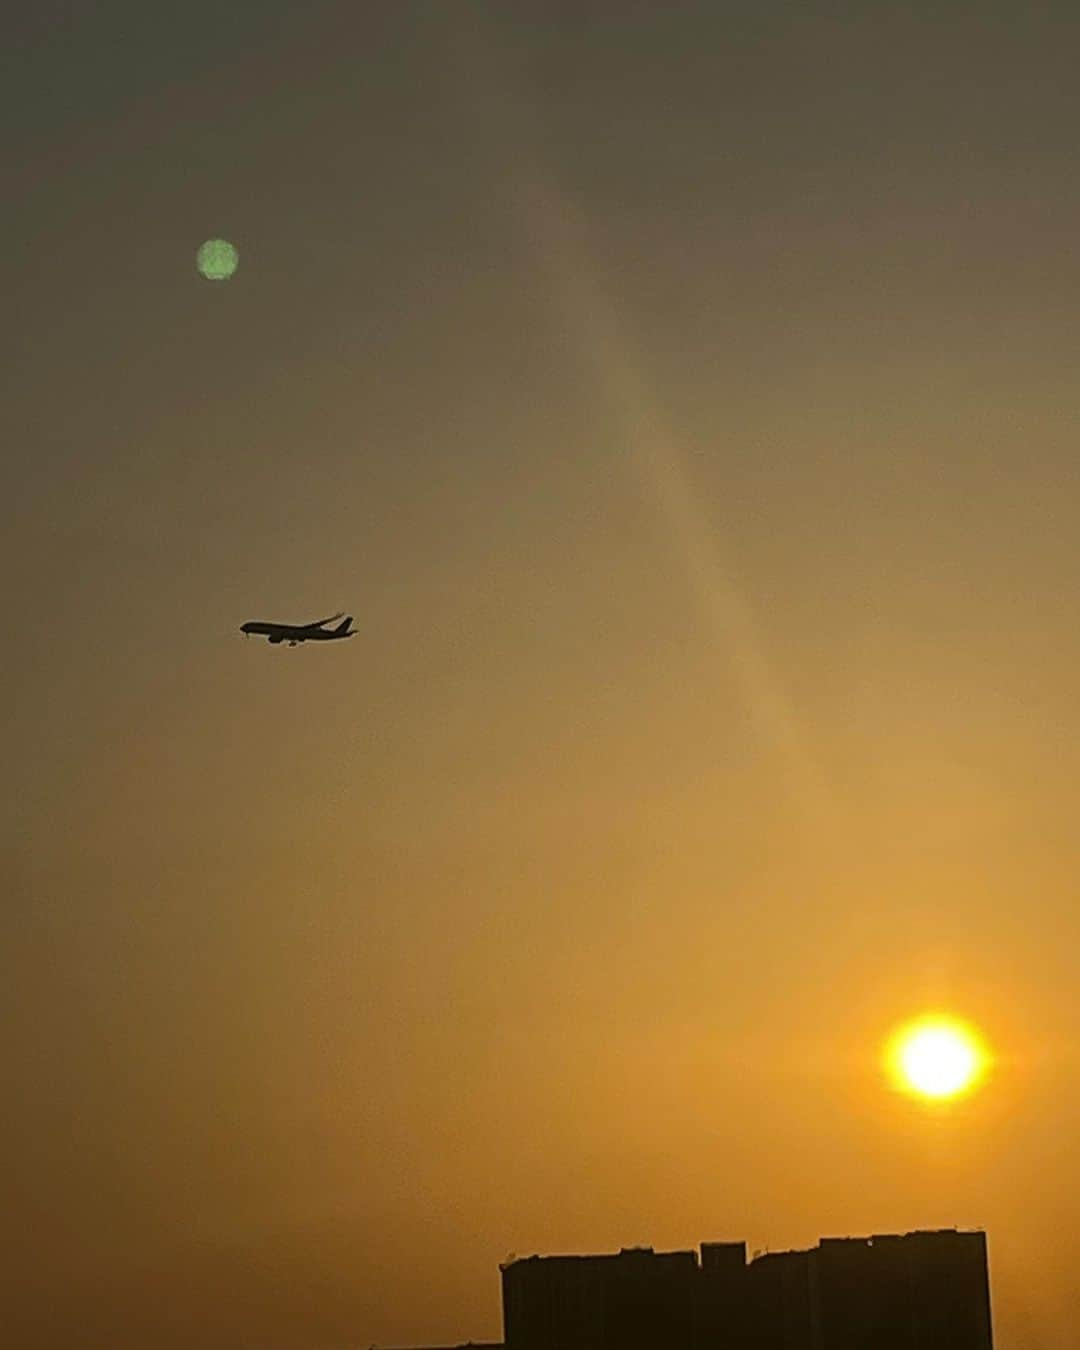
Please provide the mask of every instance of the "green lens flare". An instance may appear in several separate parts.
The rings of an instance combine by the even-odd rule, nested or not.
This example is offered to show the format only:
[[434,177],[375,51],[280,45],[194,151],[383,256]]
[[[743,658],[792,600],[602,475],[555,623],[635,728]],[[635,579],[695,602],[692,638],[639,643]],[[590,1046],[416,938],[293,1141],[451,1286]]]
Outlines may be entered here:
[[203,243],[197,253],[197,268],[204,278],[213,281],[225,280],[233,275],[238,265],[238,251],[232,243],[222,239],[212,239]]

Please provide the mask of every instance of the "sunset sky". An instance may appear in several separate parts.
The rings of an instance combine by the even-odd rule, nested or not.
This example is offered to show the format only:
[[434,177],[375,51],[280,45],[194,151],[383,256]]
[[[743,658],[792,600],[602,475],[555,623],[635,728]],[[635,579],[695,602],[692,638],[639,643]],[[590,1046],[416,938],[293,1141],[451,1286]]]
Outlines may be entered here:
[[[499,1262],[509,1254],[671,1249],[730,1239],[777,1251],[831,1236],[954,1226],[987,1230],[997,1350],[1080,1350],[1080,737],[1080,82],[1080,13],[1073,4],[598,0],[37,1],[6,21],[4,47],[2,563],[5,585],[2,1018],[5,1323],[20,1350],[323,1350],[500,1339]],[[964,1019],[985,1037],[994,1066],[965,1098],[929,1104],[894,1090],[881,1058],[898,1025],[933,1011]],[[308,621],[344,609],[359,636],[293,650],[239,634],[245,619]],[[214,237],[240,250],[231,280],[200,277],[195,251]]]

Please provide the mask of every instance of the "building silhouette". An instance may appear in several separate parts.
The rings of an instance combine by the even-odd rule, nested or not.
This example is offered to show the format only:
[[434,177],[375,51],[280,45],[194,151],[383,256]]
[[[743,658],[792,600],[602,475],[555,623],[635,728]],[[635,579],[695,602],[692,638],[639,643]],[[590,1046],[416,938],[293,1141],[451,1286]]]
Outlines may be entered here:
[[762,1254],[747,1262],[745,1242],[703,1243],[698,1251],[654,1252],[651,1247],[624,1248],[617,1254],[526,1257],[501,1264],[504,1341],[483,1350],[993,1350],[985,1233],[950,1229],[856,1238],[825,1238],[814,1249]]

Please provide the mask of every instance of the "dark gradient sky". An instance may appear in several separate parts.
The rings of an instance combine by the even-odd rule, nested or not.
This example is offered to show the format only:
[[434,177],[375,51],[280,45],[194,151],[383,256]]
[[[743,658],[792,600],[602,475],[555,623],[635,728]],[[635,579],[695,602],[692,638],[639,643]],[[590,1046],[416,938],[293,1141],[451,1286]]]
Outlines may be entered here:
[[[614,3],[39,3],[7,22],[0,125],[5,162],[2,560],[6,585],[3,1020],[4,1321],[20,1349],[319,1350],[499,1337],[498,1262],[506,1255],[741,1238],[776,1249],[839,1234],[956,1225],[988,1229],[999,1350],[1078,1348],[1080,861],[1078,364],[1080,27],[1073,5]],[[877,1054],[897,1022],[942,1005],[982,1026],[1000,1061],[982,1093],[937,1115],[889,1092]],[[238,636],[246,618],[312,619],[344,608],[358,617],[351,643],[288,650]],[[216,234],[240,247],[240,271],[216,286],[194,272],[195,249]]]

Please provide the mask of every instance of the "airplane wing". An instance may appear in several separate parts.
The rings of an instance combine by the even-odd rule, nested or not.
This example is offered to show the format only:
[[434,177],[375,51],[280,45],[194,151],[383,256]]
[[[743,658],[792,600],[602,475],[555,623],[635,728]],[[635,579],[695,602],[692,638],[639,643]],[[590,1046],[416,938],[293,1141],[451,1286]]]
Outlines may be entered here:
[[318,621],[316,621],[306,626],[310,628],[315,628],[320,627],[344,617],[344,612],[338,612],[338,613]]

